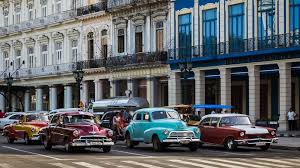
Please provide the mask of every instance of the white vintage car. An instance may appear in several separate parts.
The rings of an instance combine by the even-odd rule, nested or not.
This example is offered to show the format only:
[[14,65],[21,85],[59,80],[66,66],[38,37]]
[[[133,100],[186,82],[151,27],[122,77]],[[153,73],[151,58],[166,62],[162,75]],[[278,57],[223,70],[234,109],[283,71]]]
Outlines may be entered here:
[[5,117],[6,118],[1,118],[0,121],[0,130],[3,130],[4,127],[11,124],[16,123],[18,123],[24,114],[25,113],[21,113],[22,112],[18,113],[12,113],[12,114]]

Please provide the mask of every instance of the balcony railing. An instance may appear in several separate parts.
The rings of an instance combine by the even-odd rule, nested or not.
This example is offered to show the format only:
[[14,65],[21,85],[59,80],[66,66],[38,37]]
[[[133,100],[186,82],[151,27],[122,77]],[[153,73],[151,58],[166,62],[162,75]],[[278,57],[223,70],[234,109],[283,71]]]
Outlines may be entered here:
[[131,7],[129,6],[138,5],[152,3],[158,2],[161,1],[169,1],[167,0],[108,0],[107,5],[108,9],[111,10],[115,9],[119,9],[126,6]]
[[277,35],[272,36],[263,38],[264,39],[258,38],[254,38],[239,40],[231,40],[226,42],[222,42],[217,44],[211,44],[195,46],[194,47],[182,48],[170,49],[168,53],[168,60],[178,60],[186,58],[198,58],[213,57],[217,58],[218,56],[222,56],[226,57],[236,53],[240,53],[261,51],[273,49],[287,48],[296,47],[300,47],[300,32],[299,32],[285,34]]
[[78,8],[77,11],[77,16],[82,16],[92,14],[98,12],[107,10],[107,2],[101,2],[94,4]]
[[18,24],[11,25],[7,27],[1,27],[0,30],[0,36],[3,35],[14,33],[15,33],[32,29],[42,27],[49,25],[59,23],[68,20],[76,18],[76,10],[68,10],[70,11],[66,11],[59,13],[53,14],[45,17],[35,18],[37,19],[25,21]]

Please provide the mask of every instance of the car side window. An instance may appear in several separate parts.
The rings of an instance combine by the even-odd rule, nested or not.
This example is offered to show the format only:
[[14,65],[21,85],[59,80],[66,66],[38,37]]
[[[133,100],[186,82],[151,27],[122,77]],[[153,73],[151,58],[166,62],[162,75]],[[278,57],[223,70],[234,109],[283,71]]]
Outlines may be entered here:
[[137,113],[135,117],[135,120],[139,121],[142,120],[142,113]]
[[218,117],[215,117],[211,118],[211,124],[209,125],[216,127],[218,124],[219,118]]
[[112,118],[113,113],[107,113],[103,118],[103,120],[111,120]]
[[21,119],[21,115],[17,114],[12,116],[8,119],[15,120],[20,120]]
[[148,120],[146,119],[146,115],[150,116],[149,115],[149,113],[148,112],[144,112],[143,115],[143,119],[144,121],[149,121],[149,117]]
[[56,115],[52,117],[51,124],[56,124],[58,120],[58,115]]
[[200,124],[202,126],[209,126],[210,124],[210,117],[203,119]]

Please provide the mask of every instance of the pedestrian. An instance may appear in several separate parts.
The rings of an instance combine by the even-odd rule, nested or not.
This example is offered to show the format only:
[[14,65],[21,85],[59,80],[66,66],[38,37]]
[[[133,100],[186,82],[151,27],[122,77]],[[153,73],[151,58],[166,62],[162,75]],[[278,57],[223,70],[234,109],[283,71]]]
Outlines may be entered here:
[[289,126],[289,131],[293,131],[295,128],[295,123],[296,119],[295,121],[296,114],[291,107],[290,109],[287,113],[288,124]]
[[5,113],[0,109],[0,118],[4,118]]
[[217,113],[213,110],[212,109],[211,114],[215,114]]

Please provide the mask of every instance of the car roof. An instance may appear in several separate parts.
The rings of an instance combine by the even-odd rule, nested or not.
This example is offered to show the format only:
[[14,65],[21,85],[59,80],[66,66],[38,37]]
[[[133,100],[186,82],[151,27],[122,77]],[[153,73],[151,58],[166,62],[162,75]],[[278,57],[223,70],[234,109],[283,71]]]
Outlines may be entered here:
[[237,114],[229,113],[227,114],[209,114],[202,117],[202,120],[209,117],[220,117],[218,118],[227,117],[232,117],[236,116],[239,117],[237,116],[244,117],[248,117],[248,115],[242,114]]
[[89,112],[78,111],[74,112],[75,111],[71,112],[61,112],[56,114],[67,115],[72,115],[70,116],[75,115],[86,115],[93,116],[93,114]]
[[150,112],[151,113],[157,111],[176,111],[176,110],[168,108],[162,108],[164,107],[160,108],[145,108],[137,110],[136,112]]
[[59,109],[51,110],[50,113],[61,112],[66,112],[70,111],[74,112],[79,111],[83,111],[79,108],[63,108]]

